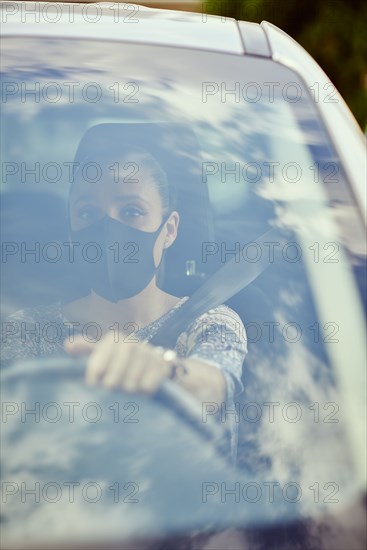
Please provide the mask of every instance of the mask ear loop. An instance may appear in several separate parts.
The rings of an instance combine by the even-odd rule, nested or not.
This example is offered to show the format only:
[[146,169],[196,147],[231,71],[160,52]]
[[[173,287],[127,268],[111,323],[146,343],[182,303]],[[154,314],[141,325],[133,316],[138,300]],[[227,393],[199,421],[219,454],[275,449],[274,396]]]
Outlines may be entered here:
[[[170,217],[173,211],[172,209],[163,219],[163,220],[157,231],[158,236],[159,235],[163,227]],[[166,247],[164,247],[164,250],[166,250]]]
[[[168,249],[169,248],[164,246],[159,264],[158,265],[155,270],[155,274],[157,283],[158,283],[161,287],[164,282],[164,262],[166,253]],[[168,220],[171,215],[173,211],[172,209],[163,219],[163,220],[160,226],[157,231],[158,236],[159,235],[163,227]]]

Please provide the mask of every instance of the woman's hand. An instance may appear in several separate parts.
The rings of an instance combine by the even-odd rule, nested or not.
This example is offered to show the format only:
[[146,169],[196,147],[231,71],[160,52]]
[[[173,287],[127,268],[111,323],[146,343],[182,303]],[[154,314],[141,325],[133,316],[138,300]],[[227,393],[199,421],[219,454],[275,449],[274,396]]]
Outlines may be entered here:
[[[105,336],[97,343],[88,343],[80,336],[75,337],[74,342],[64,341],[64,349],[73,356],[88,356],[86,375],[86,382],[92,384],[101,384],[106,387],[113,388],[119,388],[128,392],[142,392],[146,394],[154,394],[159,388],[164,379],[170,376],[172,372],[171,366],[164,361],[162,355],[157,348],[145,342],[129,343],[122,341],[115,342],[113,332]],[[180,385],[195,396],[201,402],[209,402],[223,403],[226,393],[226,383],[222,372],[215,366],[194,358],[186,358],[180,361],[185,365],[186,375],[179,380]]]
[[148,394],[152,394],[156,392],[163,381],[170,375],[171,369],[162,359],[155,347],[147,343],[129,343],[121,341],[115,342],[113,333],[109,333],[97,343],[88,343],[80,336],[75,337],[74,342],[64,341],[64,349],[73,356],[88,356],[86,374],[86,382],[90,384],[99,384],[111,388],[119,388],[129,392],[142,392]]

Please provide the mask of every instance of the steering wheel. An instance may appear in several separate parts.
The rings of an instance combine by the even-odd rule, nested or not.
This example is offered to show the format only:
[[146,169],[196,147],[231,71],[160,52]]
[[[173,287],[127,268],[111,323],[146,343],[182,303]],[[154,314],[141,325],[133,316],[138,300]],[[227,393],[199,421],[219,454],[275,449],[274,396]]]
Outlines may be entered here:
[[[226,442],[222,427],[210,417],[203,423],[199,402],[172,381],[167,380],[153,398],[112,389],[84,384],[85,362],[68,357],[49,357],[15,363],[1,371],[2,423],[1,437],[2,487],[5,491],[2,508],[3,536],[7,543],[33,540],[37,547],[42,547],[40,539],[55,541],[59,533],[76,533],[83,539],[95,530],[96,535],[110,533],[117,537],[135,536],[140,529],[141,535],[182,529],[188,525],[205,525],[213,514],[214,502],[204,503],[202,499],[202,484],[214,480],[219,487],[224,472],[231,471],[231,465],[217,450],[223,451]],[[74,501],[64,494],[72,489],[75,493]],[[26,496],[22,495],[23,483],[27,489]],[[72,539],[73,547],[77,547],[77,539]],[[38,487],[39,495],[31,493]]]
[[[161,385],[159,389],[152,397],[154,402],[170,410],[175,416],[188,425],[205,440],[210,442],[222,456],[228,457],[229,443],[229,433],[213,417],[208,415],[204,422],[201,405],[190,393],[173,381],[166,379]],[[83,383],[86,366],[86,360],[65,356],[53,357],[41,357],[36,359],[19,361],[4,370],[1,375],[2,387],[2,394],[6,393],[6,387],[13,387],[18,382],[32,384],[39,388],[41,383],[56,384],[66,380]],[[114,396],[131,402],[132,396],[136,399],[146,401],[148,398],[125,392],[119,389],[109,390],[108,393],[112,392]],[[107,393],[101,388],[93,387],[92,391],[95,395]]]
[[[156,537],[162,534],[222,529],[234,524],[255,524],[262,520],[275,521],[274,509],[265,507],[263,500],[239,504],[234,498],[223,499],[222,487],[232,491],[234,487],[254,484],[250,473],[241,474],[222,455],[226,440],[222,427],[209,416],[206,423],[202,421],[201,408],[194,398],[172,381],[167,380],[153,398],[83,383],[85,362],[68,357],[52,357],[33,360],[21,361],[3,370],[1,374],[2,414],[1,444],[0,448],[2,467],[2,537],[8,548],[77,548],[80,543],[103,548],[109,540],[127,540],[131,537]],[[296,505],[281,502],[276,511],[285,518],[290,511],[285,509]]]

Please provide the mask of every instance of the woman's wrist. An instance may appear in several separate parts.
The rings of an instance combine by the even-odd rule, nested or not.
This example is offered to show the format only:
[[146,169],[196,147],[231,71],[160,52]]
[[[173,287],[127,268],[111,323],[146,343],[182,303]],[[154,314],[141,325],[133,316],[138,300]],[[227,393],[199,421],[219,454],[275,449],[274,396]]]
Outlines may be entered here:
[[163,363],[167,368],[167,378],[175,381],[196,397],[201,403],[206,401],[222,403],[225,399],[226,393],[226,380],[222,372],[217,367],[203,361],[198,358],[186,357],[183,358],[177,355],[175,351],[158,346],[155,349],[159,355]]
[[179,381],[185,378],[188,374],[188,370],[183,361],[174,350],[168,349],[158,346],[157,349],[157,353],[159,353],[164,363],[168,368],[168,376],[167,376],[170,380]]

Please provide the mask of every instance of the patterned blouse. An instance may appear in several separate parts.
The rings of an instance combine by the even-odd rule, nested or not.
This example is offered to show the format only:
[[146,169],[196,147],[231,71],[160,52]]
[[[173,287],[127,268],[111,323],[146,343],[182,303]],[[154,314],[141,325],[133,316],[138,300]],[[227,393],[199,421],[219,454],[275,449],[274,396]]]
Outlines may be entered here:
[[[178,338],[174,349],[179,356],[199,359],[221,369],[226,381],[226,401],[208,408],[207,413],[211,414],[214,408],[216,415],[230,430],[231,455],[235,459],[237,450],[238,418],[233,412],[235,408],[235,399],[243,390],[241,379],[243,362],[247,353],[247,343],[245,329],[239,315],[227,306],[222,305],[208,311],[194,320]],[[63,342],[73,334],[79,332],[78,327],[63,315],[61,301],[50,305],[26,308],[9,315],[3,323],[2,330],[2,346],[1,361],[4,366],[18,360],[51,355],[64,355]],[[130,335],[130,341],[149,341],[160,328],[168,322],[175,310],[183,305],[188,297],[180,299],[174,307],[161,317]],[[82,328],[88,339],[98,341],[98,323],[89,323]]]

